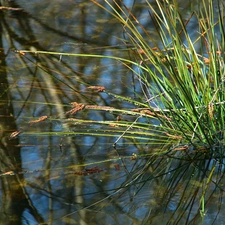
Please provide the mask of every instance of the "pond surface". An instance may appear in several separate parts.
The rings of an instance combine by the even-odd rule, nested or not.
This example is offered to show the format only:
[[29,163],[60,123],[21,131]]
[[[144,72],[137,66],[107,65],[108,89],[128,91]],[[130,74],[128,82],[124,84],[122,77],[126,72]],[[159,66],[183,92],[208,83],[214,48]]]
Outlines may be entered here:
[[[1,137],[0,149],[1,153],[0,184],[1,207],[0,216],[1,224],[17,225],[22,224],[79,224],[83,225],[110,224],[200,224],[202,220],[200,210],[201,182],[207,182],[205,175],[210,167],[211,161],[194,164],[173,159],[172,167],[166,155],[159,157],[152,155],[154,151],[154,143],[148,143],[147,139],[136,141],[120,137],[124,130],[113,135],[113,127],[106,124],[80,124],[79,120],[115,121],[119,118],[125,121],[136,121],[133,115],[124,115],[106,110],[94,110],[86,108],[75,113],[70,113],[72,102],[87,105],[114,107],[118,109],[131,109],[136,107],[129,102],[123,101],[115,96],[126,96],[133,99],[140,99],[142,92],[140,81],[131,70],[117,60],[96,58],[41,54],[20,54],[17,50],[37,50],[53,52],[91,54],[114,55],[121,57],[132,58],[134,53],[127,43],[127,37],[122,26],[109,14],[90,1],[44,1],[1,1],[2,6],[11,7],[6,9],[1,8],[0,77],[1,102],[0,115]],[[216,187],[219,179],[222,189],[224,181],[223,177],[215,177],[215,183],[208,186],[207,205],[203,224],[224,224],[224,191]],[[153,27],[145,1],[125,1],[152,35],[157,39],[157,34]],[[189,4],[185,1],[180,1],[184,15],[188,15],[198,4],[194,0]],[[104,86],[106,91],[100,92],[87,87],[92,86]],[[190,31],[195,25],[190,24]]]

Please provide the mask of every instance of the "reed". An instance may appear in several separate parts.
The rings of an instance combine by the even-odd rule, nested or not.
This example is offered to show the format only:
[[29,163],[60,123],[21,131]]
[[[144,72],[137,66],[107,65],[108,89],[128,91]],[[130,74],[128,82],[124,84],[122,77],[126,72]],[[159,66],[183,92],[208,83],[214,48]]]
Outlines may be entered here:
[[[197,150],[200,142],[212,153],[216,152],[214,150],[222,147],[224,138],[224,118],[223,114],[224,110],[224,51],[224,23],[223,6],[219,5],[219,15],[215,16],[213,2],[209,1],[202,3],[202,9],[198,12],[193,12],[188,19],[184,20],[181,15],[177,1],[156,1],[157,5],[157,9],[147,1],[150,12],[150,17],[154,22],[156,31],[161,42],[157,42],[152,38],[148,31],[138,20],[132,12],[122,1],[118,5],[117,1],[104,1],[100,3],[94,0],[91,1],[109,13],[119,21],[123,27],[133,51],[136,53],[134,59],[124,58],[114,55],[107,56],[103,55],[83,54],[38,51],[32,52],[36,54],[45,54],[75,57],[80,57],[109,58],[119,61],[131,70],[139,80],[143,91],[143,97],[138,101],[129,97],[119,96],[108,92],[104,87],[101,90],[122,101],[127,101],[143,109],[134,111],[136,116],[151,117],[160,121],[159,128],[165,130],[164,135],[173,131],[171,134],[166,136],[171,139],[174,145],[174,135],[182,136],[182,144],[189,145]],[[196,31],[194,40],[189,34],[188,29],[188,24],[193,20],[197,21]],[[127,113],[127,109],[113,109],[110,111],[120,111]],[[32,51],[22,50],[18,52],[25,54]],[[103,87],[94,86],[95,89]],[[93,89],[93,86],[86,88]],[[146,128],[146,123],[142,125]],[[105,110],[103,106],[101,110]]]
[[[142,172],[155,163],[154,177],[162,177],[162,182],[166,183],[167,187],[164,191],[164,204],[182,189],[184,194],[180,194],[180,200],[169,220],[177,223],[190,224],[197,220],[200,215],[202,224],[206,213],[205,208],[210,199],[210,195],[214,193],[208,190],[213,183],[219,190],[224,190],[218,185],[223,176],[224,142],[224,105],[225,101],[224,82],[224,51],[225,47],[224,40],[225,35],[224,26],[224,5],[218,1],[216,8],[212,0],[202,1],[201,9],[190,14],[189,18],[182,17],[178,1],[155,0],[157,7],[153,7],[150,2],[146,1],[149,11],[149,17],[153,22],[159,41],[155,41],[149,32],[132,12],[122,1],[109,1],[105,0],[100,2],[93,0],[91,1],[110,14],[120,22],[127,37],[126,41],[135,53],[133,58],[124,58],[114,55],[109,56],[101,55],[61,53],[37,51],[33,53],[43,54],[66,55],[72,57],[94,57],[115,59],[131,70],[139,81],[142,89],[142,97],[138,101],[126,96],[119,96],[109,92],[104,87],[100,88],[93,86],[88,88],[103,92],[122,101],[127,101],[134,105],[134,109],[118,109],[113,107],[85,106],[78,110],[101,110],[120,115],[125,114],[130,116],[131,121],[108,121],[76,120],[76,123],[86,125],[84,129],[77,130],[76,134],[84,135],[88,133],[97,136],[107,136],[116,137],[115,146],[121,138],[126,138],[137,144],[151,143],[156,150],[152,151]],[[150,177],[145,180],[141,180],[140,171],[136,171],[133,176],[136,183],[140,182],[145,183],[153,179]],[[199,199],[199,207],[196,213],[191,216],[186,211],[192,212],[195,199]],[[189,23],[196,22],[196,31],[194,35],[189,35]],[[104,126],[101,130],[97,128],[87,131],[87,125]],[[199,185],[189,187],[193,180],[198,181]],[[30,51],[21,50],[20,53],[25,54]],[[214,174],[217,170],[216,176],[213,181]],[[130,185],[132,181],[126,181]]]

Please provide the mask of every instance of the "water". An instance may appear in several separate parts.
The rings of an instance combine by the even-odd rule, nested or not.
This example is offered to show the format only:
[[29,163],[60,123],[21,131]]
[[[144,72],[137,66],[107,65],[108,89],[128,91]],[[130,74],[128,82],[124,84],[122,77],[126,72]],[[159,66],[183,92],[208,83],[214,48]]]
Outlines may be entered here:
[[[9,10],[1,11],[1,35],[0,58],[1,107],[0,112],[1,142],[0,146],[1,156],[1,181],[0,224],[82,224],[174,224],[170,222],[176,220],[176,224],[200,224],[199,199],[201,192],[201,182],[207,182],[203,175],[209,168],[211,162],[181,162],[175,159],[171,163],[165,155],[159,158],[154,155],[154,144],[150,145],[147,141],[138,143],[130,139],[118,139],[124,130],[113,137],[108,135],[115,131],[105,123],[92,126],[81,124],[79,120],[115,121],[119,115],[125,120],[134,121],[134,117],[106,111],[82,110],[73,115],[65,113],[72,109],[70,102],[76,102],[91,105],[111,106],[119,109],[135,107],[130,103],[117,99],[107,92],[129,97],[135,99],[142,94],[139,81],[130,70],[118,61],[107,59],[53,55],[21,54],[13,50],[42,50],[56,52],[114,55],[122,57],[132,57],[132,53],[126,49],[123,28],[113,17],[89,1],[59,1],[47,1],[7,1],[2,1],[2,5],[14,8]],[[204,224],[223,224],[224,203],[222,187],[217,189],[213,182],[209,184],[207,192],[212,197],[208,200]],[[135,6],[140,19],[150,30],[151,35],[156,35],[148,15],[148,10],[143,1]],[[107,93],[99,92],[86,88],[91,85],[100,85],[106,87]],[[222,182],[223,176],[214,180],[216,184]],[[22,132],[14,137],[10,138],[12,132]],[[46,120],[38,121],[43,116],[48,116]],[[118,140],[116,149],[113,144]],[[102,130],[102,135],[95,135]],[[185,5],[184,10],[188,14]]]

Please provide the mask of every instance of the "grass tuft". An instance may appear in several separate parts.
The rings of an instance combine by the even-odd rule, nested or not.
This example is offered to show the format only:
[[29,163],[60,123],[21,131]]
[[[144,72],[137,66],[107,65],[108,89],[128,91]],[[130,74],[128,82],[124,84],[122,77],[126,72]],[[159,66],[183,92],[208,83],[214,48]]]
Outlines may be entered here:
[[[164,200],[169,200],[182,188],[186,193],[190,193],[190,197],[187,201],[185,195],[181,195],[179,204],[170,219],[176,221],[176,225],[182,220],[182,216],[193,208],[194,202],[198,197],[200,203],[197,214],[193,216],[187,215],[185,224],[196,219],[196,215],[200,215],[203,222],[205,215],[205,208],[210,197],[206,196],[206,192],[212,183],[218,188],[220,188],[218,184],[222,178],[218,174],[223,171],[222,166],[216,169],[217,162],[223,164],[224,152],[224,112],[225,94],[224,89],[225,79],[224,63],[225,47],[224,38],[225,34],[224,25],[224,5],[218,1],[215,8],[213,1],[203,1],[199,11],[195,11],[187,18],[183,18],[178,1],[156,0],[156,7],[146,0],[149,10],[149,17],[153,22],[158,38],[157,42],[127,6],[121,1],[99,1],[92,0],[92,2],[100,7],[119,21],[123,28],[128,46],[132,46],[130,50],[134,53],[132,58],[123,58],[113,55],[107,56],[101,55],[59,53],[38,51],[32,53],[43,54],[65,55],[73,57],[93,57],[114,59],[120,62],[134,73],[139,82],[142,91],[140,100],[135,100],[127,96],[119,96],[109,92],[105,88],[97,89],[119,100],[128,102],[134,106],[132,109],[122,109],[103,107],[90,107],[84,106],[81,110],[99,110],[119,114],[126,114],[131,119],[127,121],[110,121],[76,120],[80,127],[75,134],[88,135],[116,137],[115,147],[123,137],[137,144],[147,144],[154,146],[154,150],[141,173],[155,164],[154,177],[162,177],[168,188],[165,192]],[[142,176],[139,171],[133,175],[134,181],[138,183]],[[200,181],[196,188],[189,188],[194,179]],[[191,23],[195,23],[195,32],[190,31]],[[216,170],[219,171],[214,181],[212,179]],[[19,51],[23,54],[30,51]],[[87,130],[87,125],[93,128]],[[98,129],[101,125],[105,129]],[[153,178],[149,177],[148,181]]]
[[[87,57],[108,58],[116,60],[120,62],[131,70],[139,81],[142,89],[142,98],[139,100],[134,100],[129,97],[119,96],[103,90],[111,96],[120,100],[129,102],[141,108],[134,113],[135,109],[129,111],[124,109],[116,109],[110,110],[131,114],[135,117],[131,122],[125,125],[130,128],[124,131],[124,135],[128,133],[131,127],[142,117],[149,119],[149,117],[153,118],[159,121],[158,126],[151,130],[152,122],[148,120],[149,127],[149,131],[154,137],[154,141],[157,138],[162,141],[161,130],[164,130],[164,138],[167,144],[169,138],[171,142],[171,146],[181,144],[185,146],[189,146],[197,151],[204,146],[208,153],[218,155],[219,151],[223,156],[224,132],[224,104],[225,100],[224,91],[224,33],[224,16],[223,9],[218,0],[218,12],[215,12],[215,8],[212,1],[204,1],[199,12],[194,11],[186,21],[182,16],[177,1],[160,1],[156,0],[157,7],[153,7],[150,2],[146,1],[149,8],[149,19],[152,19],[155,29],[160,41],[156,42],[148,31],[139,21],[128,7],[121,0],[120,4],[115,1],[111,3],[105,0],[105,4],[92,0],[93,3],[97,5],[110,14],[120,22],[127,37],[126,43],[132,46],[132,52],[135,52],[135,58],[123,58],[113,55],[106,56],[102,55],[81,54],[37,51],[32,53],[39,54],[46,54],[76,57]],[[188,25],[193,22],[196,22],[196,32],[190,35],[190,29]],[[120,122],[116,122],[115,127],[121,128]],[[18,52],[24,54],[32,51],[27,51],[23,50]],[[142,126],[146,128],[146,121],[138,127]],[[139,139],[140,135],[131,138]],[[175,136],[183,136],[176,140]],[[160,131],[158,136],[157,129]]]

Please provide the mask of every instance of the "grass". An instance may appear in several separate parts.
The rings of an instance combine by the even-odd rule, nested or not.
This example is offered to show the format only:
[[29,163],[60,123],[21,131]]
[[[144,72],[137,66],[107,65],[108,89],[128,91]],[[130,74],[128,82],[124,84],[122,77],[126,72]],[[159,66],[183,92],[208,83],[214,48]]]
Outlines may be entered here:
[[[176,134],[182,133],[184,142],[190,143],[196,147],[201,143],[206,145],[210,149],[217,147],[221,140],[219,137],[223,136],[224,124],[223,114],[224,96],[223,88],[224,84],[224,70],[223,66],[224,60],[224,52],[220,51],[224,48],[223,37],[224,34],[222,9],[217,21],[215,21],[214,10],[211,0],[209,5],[203,2],[203,9],[198,13],[193,13],[186,24],[180,14],[176,1],[172,3],[156,1],[159,13],[147,2],[151,11],[150,16],[153,20],[156,26],[156,30],[162,43],[155,43],[148,32],[139,22],[128,8],[124,5],[119,5],[115,1],[113,5],[106,1],[110,9],[102,4],[92,1],[120,21],[130,42],[134,46],[132,51],[136,51],[135,59],[121,58],[116,56],[64,53],[54,52],[36,51],[35,54],[46,54],[75,57],[94,57],[115,59],[131,69],[139,80],[143,90],[143,98],[139,101],[133,100],[129,97],[117,96],[112,93],[107,94],[123,101],[128,101],[142,108],[148,109],[151,112],[147,113],[142,110],[138,112],[131,112],[127,110],[119,109],[111,109],[112,112],[118,111],[143,117],[148,116],[156,118],[160,121],[160,127],[164,128],[166,134],[168,129]],[[198,20],[199,31],[195,30],[198,35],[193,41],[187,30],[188,23],[193,19]],[[220,30],[221,38],[216,35]],[[31,51],[19,51],[23,54]],[[196,45],[200,49],[197,53]],[[138,72],[134,69],[138,66]]]
[[[130,140],[137,144],[148,144],[153,145],[155,149],[144,167],[148,168],[155,164],[157,165],[153,177],[162,177],[162,183],[166,183],[167,189],[163,190],[165,194],[163,194],[164,203],[169,202],[181,188],[185,194],[180,195],[179,202],[167,222],[174,221],[176,225],[182,221],[184,225],[200,220],[203,225],[206,214],[206,209],[211,197],[216,189],[224,191],[219,185],[223,177],[224,142],[224,105],[225,101],[224,82],[224,38],[225,34],[224,27],[224,3],[203,0],[200,11],[193,11],[187,19],[182,17],[177,1],[156,1],[157,6],[153,6],[146,0],[149,10],[149,17],[153,23],[160,42],[156,42],[149,32],[132,12],[122,1],[107,1],[99,2],[92,0],[93,4],[97,5],[120,22],[125,34],[127,44],[133,48],[129,49],[135,54],[130,58],[124,58],[114,55],[107,56],[103,55],[79,54],[38,51],[34,54],[42,54],[78,57],[110,58],[120,62],[134,73],[139,82],[142,92],[142,96],[138,101],[126,96],[119,96],[102,89],[108,95],[120,100],[133,104],[134,109],[122,109],[102,107],[89,107],[89,110],[99,110],[119,114],[123,113],[130,116],[130,121],[109,121],[75,120],[79,124],[83,124],[86,128],[78,130],[75,134],[117,137],[113,147],[115,147],[123,137]],[[147,176],[144,180],[139,171],[133,174],[135,184],[148,182],[153,179]],[[197,24],[195,32],[190,35],[190,25],[193,21]],[[194,212],[194,204],[197,200],[199,204],[198,211]],[[32,51],[20,50],[21,55]],[[87,130],[86,125],[91,127],[95,125],[98,127]],[[198,185],[192,185],[193,180],[198,181]],[[209,186],[213,186],[213,191],[209,191]],[[99,126],[107,127],[100,131]],[[144,168],[141,173],[144,174]]]
[[[136,57],[132,59],[113,56],[49,52],[37,51],[38,54],[50,54],[63,56],[78,57],[110,58],[119,61],[133,71],[138,79],[143,90],[143,98],[139,101],[132,100],[128,97],[117,96],[111,93],[112,96],[124,101],[128,101],[140,107],[148,110],[149,112],[142,110],[133,114],[144,117],[147,114],[159,120],[160,122],[160,129],[164,128],[165,134],[169,134],[173,130],[172,134],[168,136],[174,145],[174,137],[182,135],[184,145],[189,144],[197,150],[200,143],[210,150],[221,146],[224,127],[223,111],[224,99],[224,94],[223,90],[224,82],[224,72],[223,65],[224,59],[222,50],[224,45],[221,41],[224,33],[223,26],[223,17],[222,12],[215,22],[214,9],[211,0],[209,5],[203,2],[203,9],[198,13],[193,13],[186,24],[181,16],[176,1],[171,4],[167,2],[163,3],[156,1],[159,13],[147,2],[151,12],[150,16],[154,21],[158,35],[161,40],[160,44],[155,42],[151,37],[147,30],[143,27],[129,9],[124,5],[120,5],[116,2],[112,5],[106,1],[110,9],[102,4],[92,1],[120,21],[128,38],[130,43],[134,46],[132,51],[136,51]],[[193,41],[187,30],[188,24],[193,18],[198,21],[198,35]],[[114,112],[122,109],[113,109],[110,111]],[[121,110],[125,113],[131,114],[126,110]],[[221,37],[215,34],[220,31]],[[197,53],[196,45],[200,49]],[[138,67],[138,73],[134,68]],[[25,53],[29,51],[21,51]],[[155,107],[151,107],[154,103]]]

